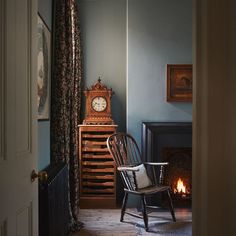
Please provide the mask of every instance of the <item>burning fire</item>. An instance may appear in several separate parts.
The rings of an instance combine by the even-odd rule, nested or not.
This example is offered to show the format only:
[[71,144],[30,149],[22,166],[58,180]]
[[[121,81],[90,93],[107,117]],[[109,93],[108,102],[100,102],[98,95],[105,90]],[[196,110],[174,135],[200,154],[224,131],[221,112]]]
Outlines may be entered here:
[[175,190],[174,189],[174,193],[186,193],[186,187],[180,177],[177,182],[177,186]]

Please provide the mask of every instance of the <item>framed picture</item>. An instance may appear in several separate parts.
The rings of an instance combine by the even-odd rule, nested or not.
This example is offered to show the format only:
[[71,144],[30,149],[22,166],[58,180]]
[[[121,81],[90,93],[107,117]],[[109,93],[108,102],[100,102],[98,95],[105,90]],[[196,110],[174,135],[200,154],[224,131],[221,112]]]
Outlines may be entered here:
[[167,101],[170,102],[191,102],[192,100],[192,65],[190,64],[168,64],[167,67]]
[[38,13],[37,35],[38,44],[37,47],[37,58],[38,62],[37,69],[37,102],[38,120],[45,120],[49,119],[50,113],[50,92],[51,70],[51,34],[47,26],[39,14]]

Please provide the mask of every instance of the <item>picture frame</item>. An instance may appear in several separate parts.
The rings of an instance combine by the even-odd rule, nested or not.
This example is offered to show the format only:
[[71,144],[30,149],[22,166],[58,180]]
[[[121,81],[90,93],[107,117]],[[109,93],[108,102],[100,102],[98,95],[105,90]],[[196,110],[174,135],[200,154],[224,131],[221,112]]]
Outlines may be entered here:
[[51,71],[51,33],[49,29],[44,21],[40,15],[39,13],[38,15],[37,30],[37,62],[38,60],[37,69],[37,116],[38,120],[49,120],[50,112],[50,93]]
[[167,101],[170,102],[192,102],[192,64],[167,64]]

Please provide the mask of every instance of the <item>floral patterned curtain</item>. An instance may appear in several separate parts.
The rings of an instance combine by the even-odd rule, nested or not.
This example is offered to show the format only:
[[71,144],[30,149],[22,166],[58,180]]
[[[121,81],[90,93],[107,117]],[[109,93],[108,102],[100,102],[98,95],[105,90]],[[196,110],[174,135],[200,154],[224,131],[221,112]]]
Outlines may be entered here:
[[54,164],[59,162],[63,162],[67,163],[69,170],[69,204],[70,220],[69,231],[78,231],[82,225],[78,220],[79,192],[78,155],[77,157],[78,150],[78,131],[77,127],[80,121],[81,97],[81,91],[82,69],[81,63],[82,55],[81,50],[80,33],[78,17],[78,10],[76,4],[76,0],[54,0],[54,37],[53,44],[54,48],[53,53],[53,60],[51,100],[51,163]]

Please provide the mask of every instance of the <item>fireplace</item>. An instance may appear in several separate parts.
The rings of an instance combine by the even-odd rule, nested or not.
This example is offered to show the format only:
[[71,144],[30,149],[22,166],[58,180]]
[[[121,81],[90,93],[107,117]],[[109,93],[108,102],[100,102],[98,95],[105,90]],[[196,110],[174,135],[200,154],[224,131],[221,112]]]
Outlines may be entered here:
[[164,147],[163,150],[163,161],[169,162],[169,165],[165,173],[165,184],[170,185],[171,189],[172,197],[175,205],[180,206],[191,206],[192,186],[192,147]]
[[[192,187],[192,122],[143,122],[142,129],[142,150],[144,161],[153,162],[169,162],[169,164],[165,171],[165,183],[171,186],[171,192],[175,207],[191,207]],[[163,195],[159,199],[151,199],[151,201],[159,204],[165,207],[167,203]]]

